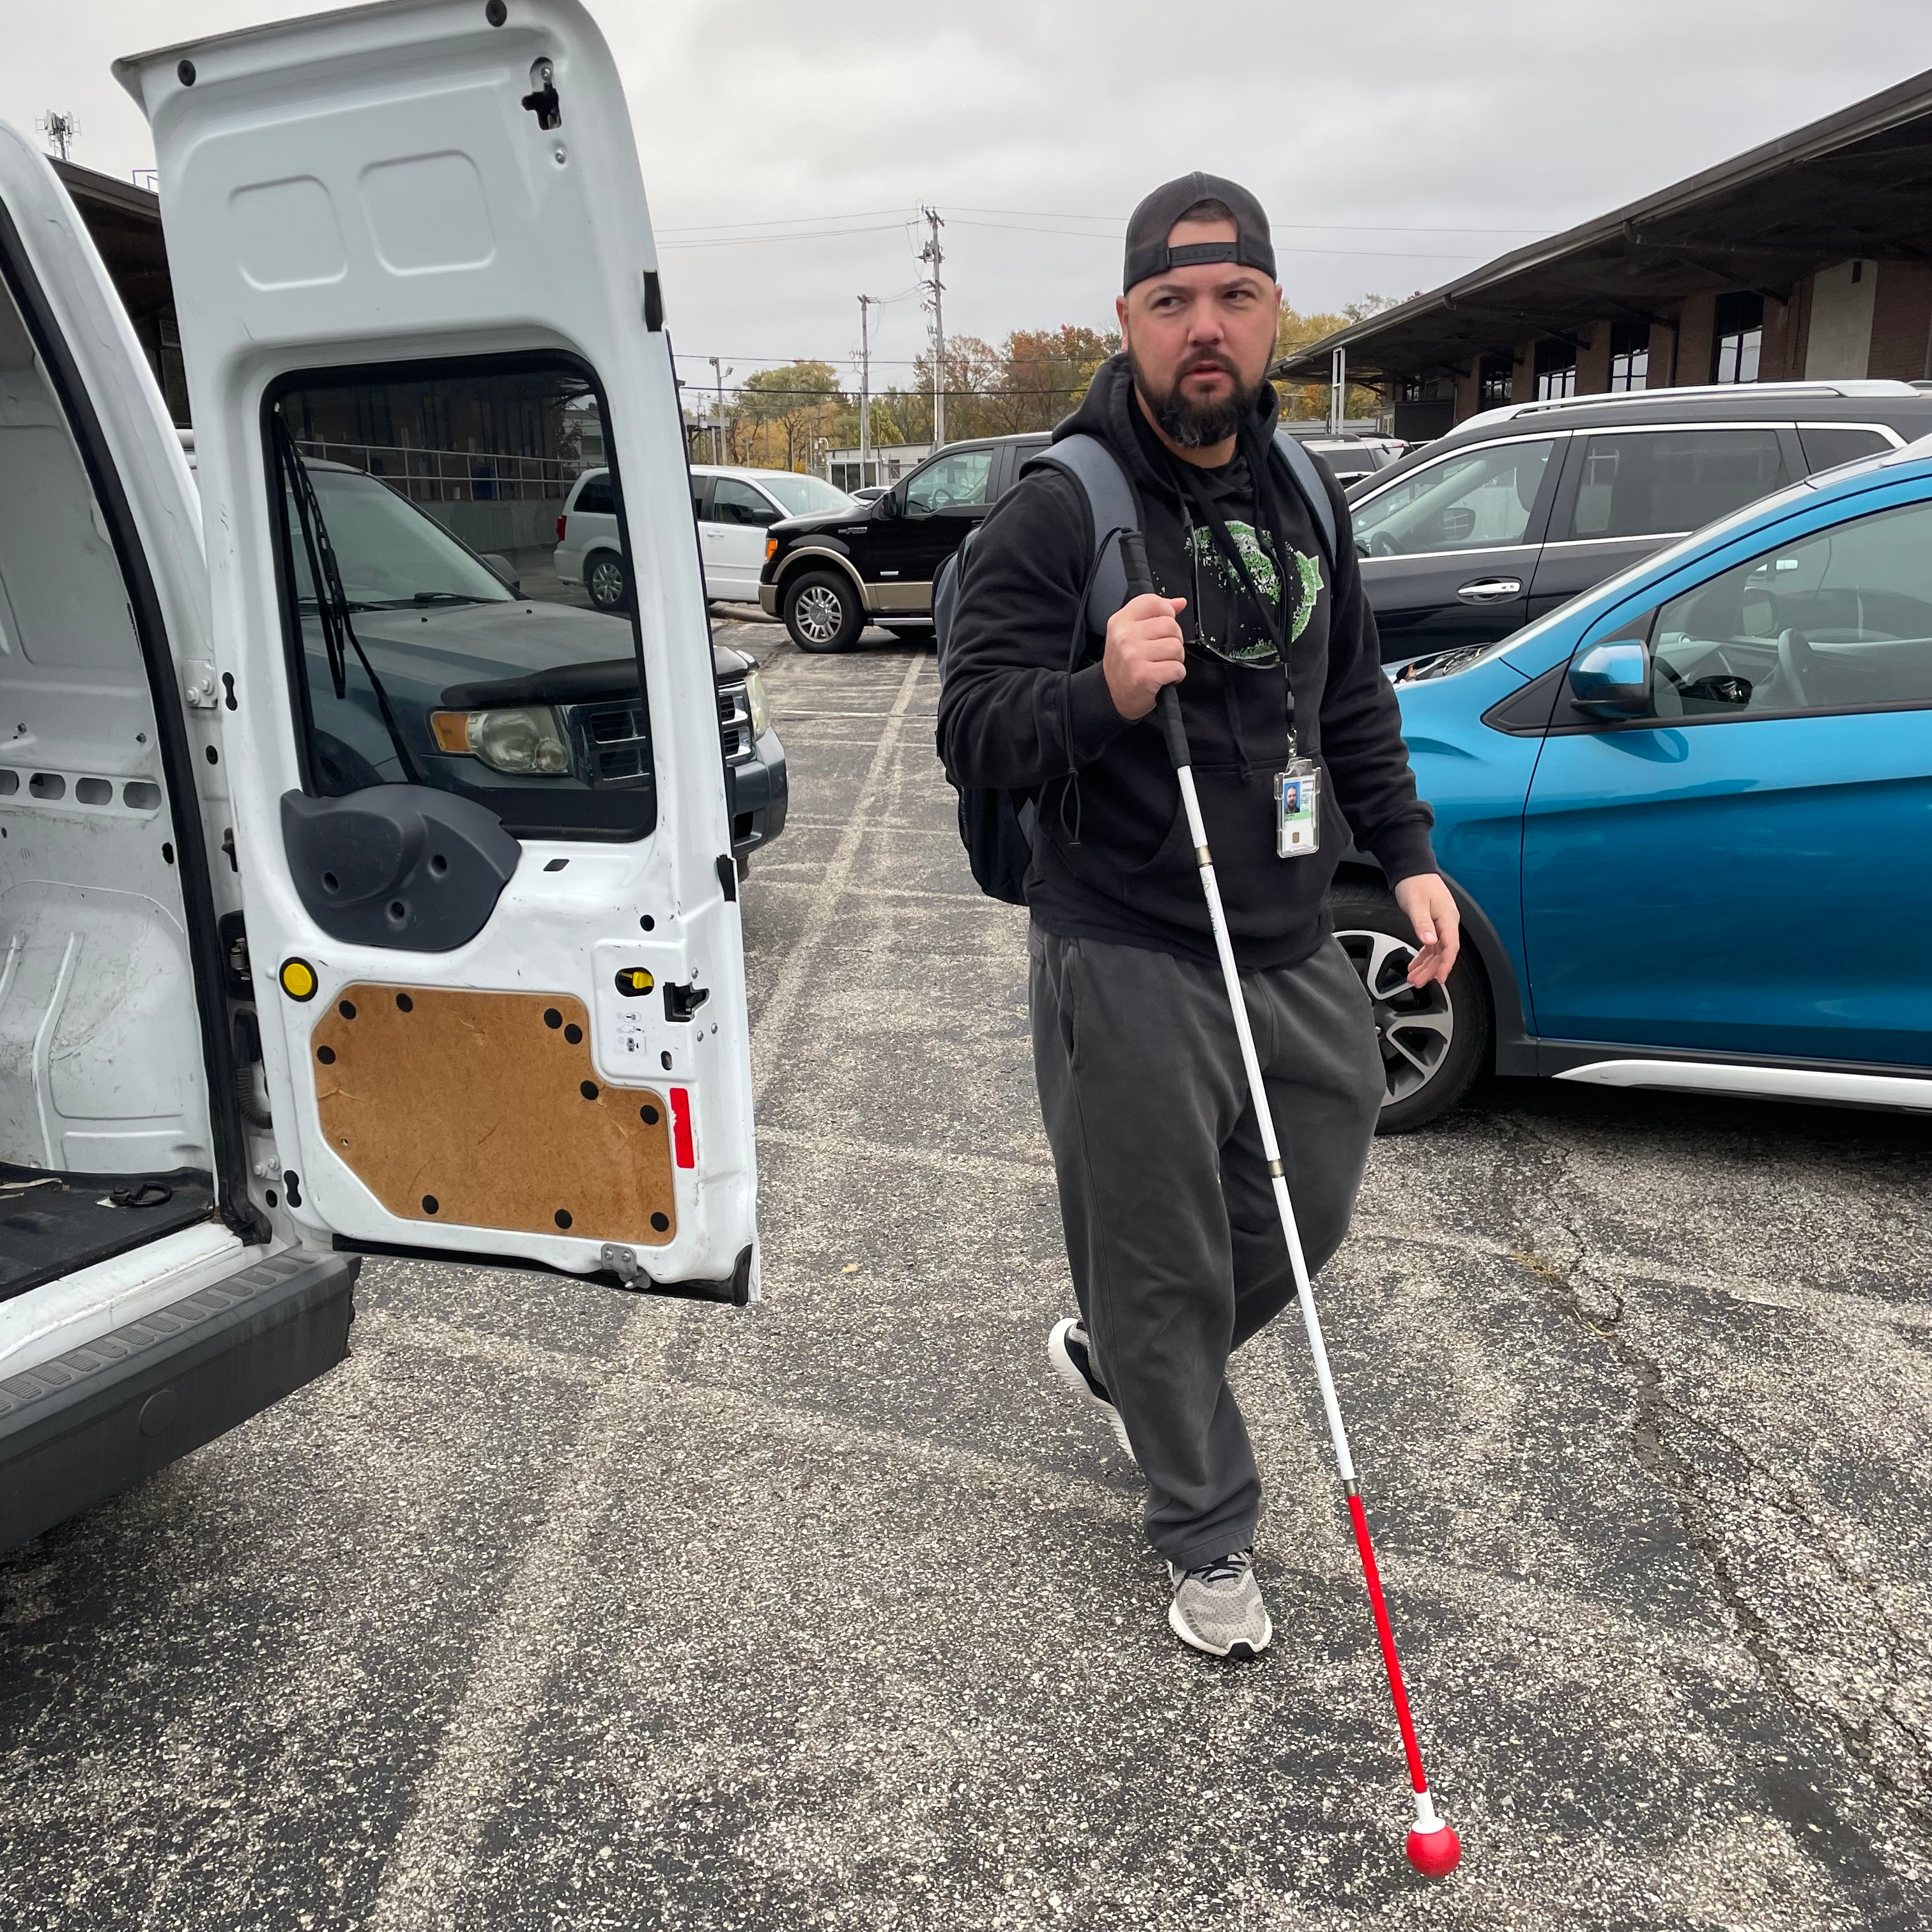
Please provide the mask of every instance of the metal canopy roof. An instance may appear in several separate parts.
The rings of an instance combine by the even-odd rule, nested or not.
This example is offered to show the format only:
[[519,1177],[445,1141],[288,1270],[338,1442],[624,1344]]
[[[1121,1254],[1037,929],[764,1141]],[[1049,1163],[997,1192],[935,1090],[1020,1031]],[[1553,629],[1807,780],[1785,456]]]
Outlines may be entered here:
[[107,266],[122,300],[131,310],[142,312],[172,305],[172,295],[158,196],[128,182],[53,158],[51,164],[72,198]]
[[1754,290],[1783,303],[1802,277],[1850,256],[1932,262],[1932,71],[1929,70],[1873,97],[1592,221],[1505,255],[1436,290],[1335,333],[1281,360],[1270,373],[1294,380],[1327,381],[1331,351],[1347,349],[1352,376],[1454,373],[1474,354],[1511,346],[1532,334],[1558,335],[1598,318],[1654,322],[1687,296],[1707,291]]

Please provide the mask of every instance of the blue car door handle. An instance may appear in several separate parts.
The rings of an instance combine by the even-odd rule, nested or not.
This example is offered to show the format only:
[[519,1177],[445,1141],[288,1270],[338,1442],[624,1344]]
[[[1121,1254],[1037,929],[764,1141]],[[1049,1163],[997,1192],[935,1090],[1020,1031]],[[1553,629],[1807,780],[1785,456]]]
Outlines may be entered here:
[[1520,579],[1514,578],[1490,578],[1475,580],[1460,586],[1455,592],[1458,598],[1466,602],[1480,604],[1522,595],[1523,586]]

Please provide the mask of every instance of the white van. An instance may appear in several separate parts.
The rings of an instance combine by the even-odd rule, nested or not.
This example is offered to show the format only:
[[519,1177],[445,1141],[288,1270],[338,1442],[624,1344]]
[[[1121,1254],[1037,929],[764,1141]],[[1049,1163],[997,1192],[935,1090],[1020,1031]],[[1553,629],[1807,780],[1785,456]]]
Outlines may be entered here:
[[[855,508],[856,500],[821,478],[790,471],[694,465],[690,472],[692,512],[698,528],[707,598],[718,601],[757,603],[770,527],[791,517],[839,513]],[[592,604],[604,610],[622,609],[630,590],[628,573],[617,539],[617,505],[608,468],[586,470],[576,480],[557,521],[554,569],[560,580],[583,584]]]
[[[0,125],[0,1547],[10,1546],[181,1455],[328,1369],[344,1354],[360,1255],[462,1258],[742,1304],[756,1293],[755,1172],[742,946],[712,670],[653,243],[623,95],[604,41],[573,0],[403,0],[157,52],[116,66],[153,124],[196,433],[200,492],[101,261],[46,159]],[[356,408],[564,408],[594,396],[621,476],[634,605],[623,624],[552,624],[452,548],[355,524],[366,496],[302,451]]]

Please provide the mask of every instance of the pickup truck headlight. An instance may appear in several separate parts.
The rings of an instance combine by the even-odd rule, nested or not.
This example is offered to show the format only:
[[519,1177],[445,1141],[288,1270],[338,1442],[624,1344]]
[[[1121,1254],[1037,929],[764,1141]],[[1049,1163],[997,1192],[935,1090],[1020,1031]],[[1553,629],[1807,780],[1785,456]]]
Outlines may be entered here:
[[568,773],[571,768],[570,753],[554,709],[545,705],[465,711],[437,711],[430,714],[431,730],[438,748],[446,753],[474,755],[493,769],[508,774],[551,776]]
[[746,703],[752,736],[755,740],[770,728],[772,718],[767,697],[759,670],[754,668],[748,672],[745,682]]

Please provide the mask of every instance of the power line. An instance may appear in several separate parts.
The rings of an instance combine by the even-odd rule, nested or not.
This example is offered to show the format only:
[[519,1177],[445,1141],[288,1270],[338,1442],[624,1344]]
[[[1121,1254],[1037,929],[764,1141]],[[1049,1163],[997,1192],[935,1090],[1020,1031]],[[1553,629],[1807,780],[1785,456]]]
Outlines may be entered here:
[[[1316,224],[1270,221],[1271,231],[1280,232],[1494,234],[1540,233],[1547,231],[1550,224],[1540,223],[1504,227],[1487,227],[1432,224]],[[1058,214],[1049,212],[962,207],[959,212],[1008,216],[1024,220],[1099,220],[1124,226],[1127,217],[1109,214]]]
[[[1449,252],[1382,248],[1360,250],[1287,245],[1276,242],[1274,246],[1276,254],[1351,257],[1382,260],[1466,261],[1477,259],[1480,251],[1469,250]],[[1065,238],[1087,238],[1118,244],[1118,234],[1100,234],[1091,230],[1039,228],[1014,223],[976,220],[962,216],[954,218],[962,226],[981,229],[1044,234]]]
[[855,227],[800,230],[792,232],[753,235],[707,239],[660,241],[659,249],[667,251],[701,248],[721,248],[760,245],[772,243],[839,238],[876,233],[899,232],[909,224],[898,223]]
[[658,235],[685,233],[711,234],[748,227],[769,228],[799,224],[813,224],[906,214],[904,208],[888,208],[872,210],[794,218],[770,218],[752,221],[654,226],[654,232]]
[[[1270,224],[1276,232],[1508,235],[1546,233],[1556,224],[1547,220],[1504,226],[1430,224],[1379,224],[1356,222],[1324,224],[1276,221]],[[653,230],[657,236],[689,235],[709,237],[745,230],[821,226],[850,220],[871,220],[883,216],[901,216],[908,226],[922,218],[916,211],[904,207],[738,222],[661,225]],[[961,206],[956,211],[962,214],[996,215],[1022,220],[1096,221],[1124,226],[1126,218],[1122,215]]]

